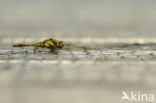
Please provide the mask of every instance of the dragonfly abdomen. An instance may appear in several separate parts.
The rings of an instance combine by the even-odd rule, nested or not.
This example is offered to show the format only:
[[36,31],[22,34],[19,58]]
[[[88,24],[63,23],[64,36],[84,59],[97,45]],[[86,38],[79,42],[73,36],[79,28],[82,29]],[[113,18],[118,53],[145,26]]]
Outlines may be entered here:
[[14,47],[18,47],[31,46],[37,46],[37,44],[16,44],[12,46]]

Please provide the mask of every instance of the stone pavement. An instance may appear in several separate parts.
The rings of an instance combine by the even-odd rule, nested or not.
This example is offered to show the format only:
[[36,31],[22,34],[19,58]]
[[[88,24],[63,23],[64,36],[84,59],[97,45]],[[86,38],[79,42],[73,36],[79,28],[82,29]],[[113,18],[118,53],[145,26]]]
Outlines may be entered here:
[[[121,103],[120,99],[122,96],[122,91],[136,91],[134,92],[140,91],[144,93],[156,93],[155,71],[156,61],[156,48],[154,39],[141,39],[140,43],[138,39],[133,39],[125,38],[121,40],[108,38],[95,38],[90,40],[89,38],[59,38],[65,42],[64,49],[60,50],[58,55],[55,55],[48,52],[47,49],[40,49],[37,54],[33,54],[32,47],[18,48],[14,48],[10,46],[13,44],[25,39],[25,42],[43,39],[43,38],[38,39],[34,38],[27,38],[23,39],[16,38],[10,42],[9,38],[1,38],[0,61],[0,87],[1,92],[0,97],[0,102],[11,103],[40,103],[44,102],[48,103],[55,102],[80,103],[78,102],[84,103],[97,102],[101,103],[106,102],[112,103],[116,102]],[[129,41],[129,43],[125,43],[124,41]],[[11,44],[6,44],[6,42]]]

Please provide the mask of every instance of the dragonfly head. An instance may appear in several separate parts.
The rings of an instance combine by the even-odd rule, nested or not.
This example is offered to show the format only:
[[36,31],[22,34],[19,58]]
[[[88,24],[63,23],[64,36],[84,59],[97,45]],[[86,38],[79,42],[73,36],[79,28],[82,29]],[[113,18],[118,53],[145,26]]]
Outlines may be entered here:
[[57,43],[57,47],[61,49],[62,47],[63,49],[64,43],[62,41],[58,41]]

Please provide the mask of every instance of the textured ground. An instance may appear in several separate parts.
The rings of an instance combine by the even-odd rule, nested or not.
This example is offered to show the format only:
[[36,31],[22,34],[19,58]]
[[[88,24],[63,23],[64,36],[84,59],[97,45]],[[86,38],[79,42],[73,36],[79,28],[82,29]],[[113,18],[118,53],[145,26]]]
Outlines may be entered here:
[[[71,102],[81,103],[100,102],[98,103],[108,102],[112,103],[116,101],[121,102],[120,99],[122,96],[121,91],[140,91],[148,93],[156,93],[155,88],[156,84],[155,80],[155,76],[156,70],[155,71],[156,61],[156,47],[154,39],[141,39],[141,43],[139,40],[135,39],[124,38],[120,40],[111,38],[96,38],[92,39],[88,38],[57,38],[64,41],[65,45],[63,49],[59,51],[58,55],[50,54],[47,49],[39,49],[38,53],[33,55],[32,47],[20,48],[14,48],[10,46],[17,42],[22,42],[23,38],[14,38],[14,41],[10,42],[9,38],[1,38],[0,59],[0,75],[1,97],[0,101],[10,103],[14,102],[17,103],[35,103],[40,103],[47,102],[45,103],[58,102]],[[30,42],[34,40],[41,40],[45,38],[33,39],[35,38],[25,38],[23,42]],[[10,45],[6,44],[7,40]],[[3,97],[4,93],[7,96]]]

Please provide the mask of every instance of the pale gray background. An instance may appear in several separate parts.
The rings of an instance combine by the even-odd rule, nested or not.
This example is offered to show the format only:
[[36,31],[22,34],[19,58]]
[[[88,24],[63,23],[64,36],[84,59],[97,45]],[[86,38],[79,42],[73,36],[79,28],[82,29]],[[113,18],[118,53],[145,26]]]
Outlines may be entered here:
[[25,35],[30,36],[28,37],[35,36],[41,36],[39,37],[46,36],[42,34],[51,34],[52,36],[71,37],[69,36],[78,37],[118,37],[155,37],[156,29],[155,30],[156,22],[156,0],[0,0],[0,35],[10,37],[19,36],[21,37]]

